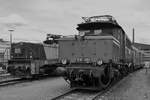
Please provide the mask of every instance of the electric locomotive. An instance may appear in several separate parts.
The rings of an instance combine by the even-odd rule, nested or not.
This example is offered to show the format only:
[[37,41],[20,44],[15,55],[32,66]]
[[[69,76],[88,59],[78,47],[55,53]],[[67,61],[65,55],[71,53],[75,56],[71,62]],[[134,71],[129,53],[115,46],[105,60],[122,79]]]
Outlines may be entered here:
[[[133,55],[133,46],[130,40],[123,29],[122,28],[112,16],[108,15],[103,15],[101,16],[83,17],[84,22],[78,24],[76,29],[78,30],[79,34],[72,37],[64,37],[59,39],[59,59],[62,64],[65,65],[65,71],[64,76],[65,80],[69,83],[71,87],[85,87],[98,89],[105,88],[113,81],[128,74],[130,71],[135,69],[133,62],[133,57],[134,59],[135,55]],[[140,61],[139,64],[141,63]]]

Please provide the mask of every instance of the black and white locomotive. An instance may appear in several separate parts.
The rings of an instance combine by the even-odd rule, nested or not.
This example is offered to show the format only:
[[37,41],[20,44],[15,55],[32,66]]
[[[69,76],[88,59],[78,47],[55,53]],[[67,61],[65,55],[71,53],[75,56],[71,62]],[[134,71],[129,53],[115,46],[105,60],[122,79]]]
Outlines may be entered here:
[[54,40],[61,37],[59,35],[47,34],[47,39],[43,42],[45,43],[39,43],[23,42],[13,43],[11,46],[11,51],[10,55],[11,55],[9,62],[8,60],[8,65],[7,70],[11,75],[23,78],[32,78],[33,76],[46,75],[57,75],[56,70],[59,65],[58,62],[58,45],[57,40]]
[[138,50],[132,43],[123,29],[112,16],[108,15],[103,15],[101,16],[83,17],[84,20],[85,21],[77,25],[77,29],[79,33],[79,34],[72,37],[64,37],[59,39],[59,58],[60,62],[64,65],[65,70],[64,77],[66,81],[70,83],[71,87],[83,87],[102,88],[106,88],[111,82],[120,78],[137,69],[141,68],[142,64],[142,55],[143,57],[142,51]]

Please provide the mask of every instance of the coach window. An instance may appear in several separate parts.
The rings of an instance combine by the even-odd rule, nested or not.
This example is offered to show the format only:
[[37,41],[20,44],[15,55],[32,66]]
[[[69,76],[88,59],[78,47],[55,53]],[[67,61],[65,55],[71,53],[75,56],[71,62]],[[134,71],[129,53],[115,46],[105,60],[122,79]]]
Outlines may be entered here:
[[80,32],[79,30],[79,35],[82,36],[90,34],[90,30],[81,30]]
[[94,35],[101,35],[102,31],[102,29],[98,29],[100,30],[94,30]]

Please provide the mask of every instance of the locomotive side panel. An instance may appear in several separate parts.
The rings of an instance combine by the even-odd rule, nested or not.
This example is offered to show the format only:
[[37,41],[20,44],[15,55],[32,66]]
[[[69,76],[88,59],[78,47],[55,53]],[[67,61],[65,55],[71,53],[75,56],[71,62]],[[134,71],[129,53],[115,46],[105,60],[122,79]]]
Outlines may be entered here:
[[46,54],[46,59],[45,63],[48,64],[52,64],[57,63],[58,59],[58,45],[42,45],[44,46],[45,56]]
[[103,60],[105,62],[109,62],[110,59],[112,59],[113,55],[112,51],[113,53],[113,44],[112,46],[113,40],[97,40],[96,51],[96,58],[99,59]]
[[125,33],[121,32],[121,50],[120,48],[121,55],[121,59],[124,63],[126,58],[125,51],[126,40],[125,37]]
[[46,56],[47,59],[58,59],[58,45],[44,45],[44,49]]
[[[59,59],[65,59],[63,58],[67,59],[65,58],[70,59],[72,57],[72,53],[70,52],[75,52],[76,50],[74,46],[70,46],[74,44],[75,43],[71,43],[75,41],[74,40],[70,40],[69,42],[65,40],[66,41],[59,41]],[[78,51],[76,54],[77,56]],[[72,59],[74,59],[73,57]]]
[[9,60],[8,69],[7,69],[11,74],[14,73],[13,75],[16,75],[20,77],[26,77],[28,75],[32,76],[30,75],[44,74],[47,70],[51,70],[45,74],[47,74],[50,74],[52,71],[56,69],[56,66],[52,66],[55,65],[58,61],[58,46],[54,45],[46,45],[35,43],[31,43],[21,42],[19,43],[12,44],[11,55],[11,59]]
[[133,47],[133,53],[134,51],[133,56],[133,62],[135,66],[135,69],[142,68],[143,64],[143,59],[142,61],[143,57],[143,52],[139,50],[135,47]]
[[46,57],[43,46],[42,44],[38,44],[30,43],[21,42],[19,43],[12,44],[11,53],[11,59],[32,59],[30,58],[35,59],[44,59],[42,60],[46,59]]
[[125,52],[126,59],[125,59],[127,63],[133,62],[132,61],[132,54],[131,49],[130,49],[126,47]]
[[118,63],[120,59],[120,44],[115,42],[112,43],[113,47],[113,53],[112,51],[113,56],[113,60],[112,58],[113,62]]
[[[86,58],[90,59],[91,62],[96,62],[98,60],[103,60],[105,62],[109,62],[110,59],[114,59],[112,58],[115,57],[115,59],[119,59],[120,53],[117,53],[120,51],[118,45],[119,47],[119,44],[115,42],[114,38],[110,37],[107,36],[107,37],[99,39],[89,39],[89,38],[85,40],[80,41],[79,39],[79,41],[73,40],[60,40],[59,43],[60,44],[59,49],[59,55],[60,59],[66,59],[70,61],[72,63],[74,63],[79,60],[78,59],[82,58]],[[113,53],[114,52],[116,53]]]

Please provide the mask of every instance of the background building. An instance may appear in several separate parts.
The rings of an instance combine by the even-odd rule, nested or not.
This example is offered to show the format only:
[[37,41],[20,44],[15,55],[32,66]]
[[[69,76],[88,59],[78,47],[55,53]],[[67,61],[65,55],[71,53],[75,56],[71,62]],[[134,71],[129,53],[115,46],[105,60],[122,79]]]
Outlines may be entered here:
[[134,43],[135,47],[136,47],[144,52],[143,62],[148,63],[149,63],[150,66],[150,45],[146,44],[138,43]]
[[5,41],[2,39],[0,39],[0,66],[1,68],[2,64],[7,65],[7,63],[10,58],[10,42],[9,41]]

